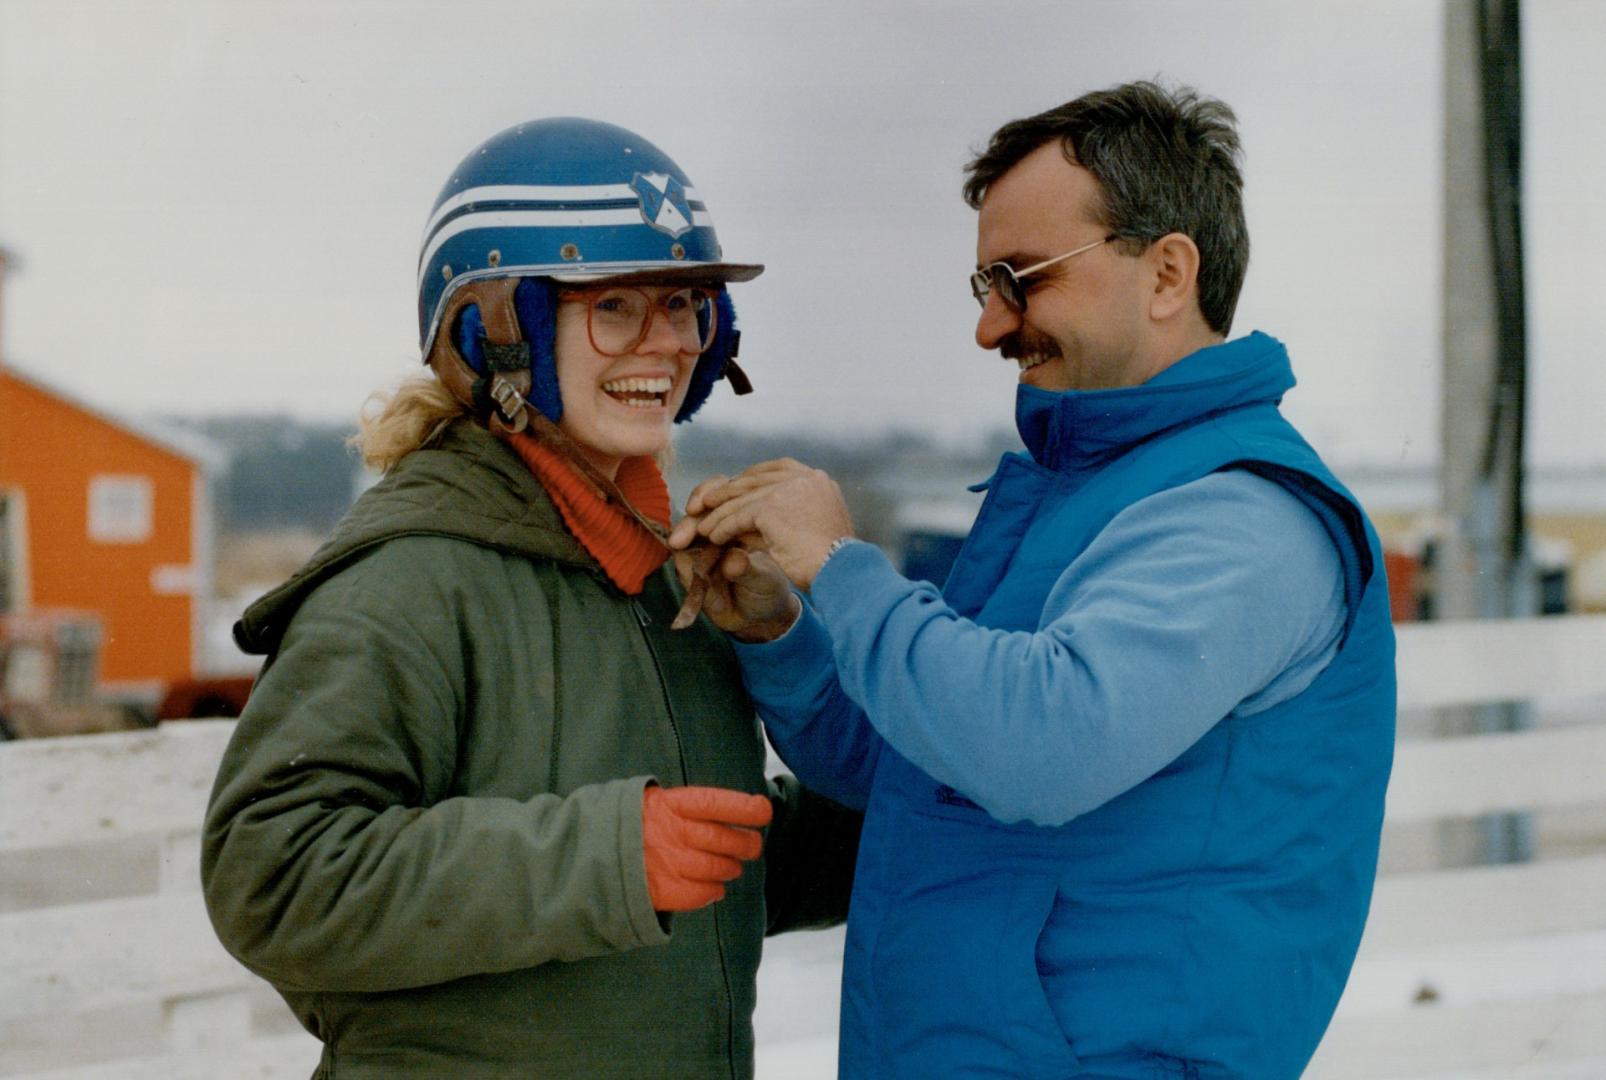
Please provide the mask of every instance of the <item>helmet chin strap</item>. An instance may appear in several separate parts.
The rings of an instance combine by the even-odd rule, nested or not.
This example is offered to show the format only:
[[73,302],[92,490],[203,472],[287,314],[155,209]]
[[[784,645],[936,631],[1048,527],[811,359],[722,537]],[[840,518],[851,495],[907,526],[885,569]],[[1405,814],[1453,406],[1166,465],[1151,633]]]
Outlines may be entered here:
[[[494,434],[507,440],[523,432],[560,452],[587,486],[602,500],[620,506],[662,543],[667,539],[666,527],[638,512],[610,478],[597,469],[575,441],[527,400],[531,385],[530,344],[523,339],[513,300],[517,278],[474,281],[458,289],[443,314],[427,362],[445,388]],[[451,329],[464,306],[477,305],[484,328],[486,373],[478,375],[456,347]]]

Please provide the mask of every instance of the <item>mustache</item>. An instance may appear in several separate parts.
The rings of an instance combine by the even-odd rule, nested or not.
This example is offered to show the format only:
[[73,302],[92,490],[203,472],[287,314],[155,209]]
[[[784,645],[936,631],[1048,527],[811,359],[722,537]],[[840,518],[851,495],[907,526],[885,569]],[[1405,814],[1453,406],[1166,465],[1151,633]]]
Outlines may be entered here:
[[1061,351],[1057,343],[1050,336],[1030,328],[1023,328],[1005,336],[997,345],[1001,358],[1008,360],[1017,360],[1029,356],[1040,356],[1051,359],[1061,356]]

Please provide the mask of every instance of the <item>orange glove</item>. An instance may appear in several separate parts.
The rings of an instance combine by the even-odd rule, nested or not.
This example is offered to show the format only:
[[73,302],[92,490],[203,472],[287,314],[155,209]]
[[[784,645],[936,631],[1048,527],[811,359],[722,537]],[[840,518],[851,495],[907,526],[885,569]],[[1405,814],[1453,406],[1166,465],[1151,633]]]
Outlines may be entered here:
[[664,788],[653,785],[644,789],[642,809],[645,864],[650,900],[655,911],[692,911],[724,898],[725,882],[741,876],[742,862],[760,856],[764,839],[756,830],[770,822],[773,811],[769,798],[720,788],[695,786]]

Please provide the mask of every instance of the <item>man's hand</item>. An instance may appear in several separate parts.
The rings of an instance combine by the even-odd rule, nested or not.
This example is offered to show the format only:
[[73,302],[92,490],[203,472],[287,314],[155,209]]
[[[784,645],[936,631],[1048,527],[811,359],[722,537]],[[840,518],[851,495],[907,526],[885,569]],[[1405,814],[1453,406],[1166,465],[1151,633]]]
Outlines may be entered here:
[[[675,569],[689,597],[696,593],[701,609],[717,627],[746,642],[765,642],[780,637],[793,625],[802,608],[785,575],[765,553],[736,546],[721,548],[698,542],[691,547],[674,553]],[[688,625],[696,617],[694,613],[684,624]],[[677,617],[676,628],[682,625]]]
[[687,515],[673,530],[668,541],[672,549],[686,550],[699,535],[716,547],[724,547],[748,534],[755,534],[776,565],[796,587],[809,589],[833,541],[853,534],[853,524],[837,484],[827,474],[787,458],[754,465],[733,478],[715,477],[700,484],[687,500]]

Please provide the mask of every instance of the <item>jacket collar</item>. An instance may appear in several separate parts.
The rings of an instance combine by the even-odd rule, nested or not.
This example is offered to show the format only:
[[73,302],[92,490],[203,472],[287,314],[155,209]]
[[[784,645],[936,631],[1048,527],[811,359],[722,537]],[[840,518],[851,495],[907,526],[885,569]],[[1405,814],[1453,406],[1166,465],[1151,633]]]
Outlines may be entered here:
[[360,498],[310,560],[289,579],[254,602],[234,627],[235,642],[247,653],[265,653],[274,648],[298,605],[315,587],[379,543],[403,535],[448,536],[519,556],[562,562],[602,573],[599,565],[566,528],[545,489],[508,444],[465,419],[450,423],[426,446],[409,454]]
[[1031,458],[1047,469],[1066,471],[1095,466],[1161,432],[1229,408],[1258,403],[1276,404],[1295,383],[1284,345],[1272,337],[1256,330],[1245,337],[1195,351],[1139,386],[1096,391],[1049,391],[1021,384],[1017,391],[1015,424]]

